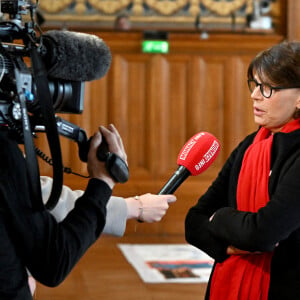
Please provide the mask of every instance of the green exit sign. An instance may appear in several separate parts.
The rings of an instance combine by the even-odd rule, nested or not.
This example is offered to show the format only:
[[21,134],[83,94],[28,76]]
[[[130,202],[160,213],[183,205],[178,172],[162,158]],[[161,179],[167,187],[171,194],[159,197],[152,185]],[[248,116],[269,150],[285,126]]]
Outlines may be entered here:
[[169,45],[168,41],[149,40],[146,40],[142,42],[142,51],[145,53],[168,53],[169,49]]

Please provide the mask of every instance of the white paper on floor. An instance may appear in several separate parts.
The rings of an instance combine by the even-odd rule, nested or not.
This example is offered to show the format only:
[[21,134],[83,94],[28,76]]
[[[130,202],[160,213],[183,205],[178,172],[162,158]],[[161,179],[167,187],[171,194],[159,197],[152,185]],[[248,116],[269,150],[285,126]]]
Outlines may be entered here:
[[208,281],[213,263],[213,259],[203,252],[193,246],[186,244],[118,244],[118,246],[127,260],[134,268],[144,282],[151,283],[202,283]]

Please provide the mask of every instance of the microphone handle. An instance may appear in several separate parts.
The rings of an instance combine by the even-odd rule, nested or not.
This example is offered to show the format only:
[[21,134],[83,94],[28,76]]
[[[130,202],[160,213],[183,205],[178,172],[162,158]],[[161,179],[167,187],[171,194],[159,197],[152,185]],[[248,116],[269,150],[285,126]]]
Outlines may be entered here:
[[172,194],[182,183],[187,177],[191,175],[190,171],[186,168],[183,166],[179,166],[175,173],[173,175],[160,191],[158,194],[160,195],[167,194]]

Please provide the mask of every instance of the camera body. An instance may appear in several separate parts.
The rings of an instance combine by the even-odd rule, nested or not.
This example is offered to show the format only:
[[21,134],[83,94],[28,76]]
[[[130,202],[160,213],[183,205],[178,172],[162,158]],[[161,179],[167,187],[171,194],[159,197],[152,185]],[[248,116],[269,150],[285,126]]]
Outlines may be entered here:
[[[84,88],[84,81],[90,81],[105,75],[110,66],[111,56],[109,49],[102,40],[95,36],[61,31],[53,31],[44,35],[35,23],[34,17],[36,8],[30,0],[1,0],[1,13],[9,15],[8,20],[0,22],[0,124],[5,124],[19,144],[24,143],[26,165],[34,197],[37,201],[36,206],[38,210],[42,205],[42,201],[39,176],[39,169],[36,154],[53,166],[53,181],[52,190],[46,208],[51,209],[55,207],[59,199],[63,183],[63,172],[73,173],[63,167],[60,145],[59,134],[77,142],[79,147],[79,152],[88,153],[89,145],[85,132],[81,128],[62,119],[57,119],[54,113],[79,113],[83,112]],[[128,168],[126,162],[117,155],[108,151],[108,147],[99,147],[98,158],[105,162],[106,168],[115,181],[124,182],[128,180]],[[51,159],[34,146],[33,137],[36,132],[45,132],[52,158]],[[21,15],[30,13],[30,21],[23,24]],[[35,29],[41,34],[37,37]],[[22,44],[14,42],[22,40]],[[83,51],[84,55],[77,58]],[[81,48],[86,46],[85,51]]]

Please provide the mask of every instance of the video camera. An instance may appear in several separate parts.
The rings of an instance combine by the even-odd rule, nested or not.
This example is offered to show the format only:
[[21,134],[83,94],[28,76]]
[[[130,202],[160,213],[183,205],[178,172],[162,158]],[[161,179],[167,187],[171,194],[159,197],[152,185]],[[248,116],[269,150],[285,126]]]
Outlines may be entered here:
[[[89,143],[84,130],[79,127],[56,116],[55,113],[79,113],[83,112],[84,90],[84,82],[94,80],[104,76],[110,67],[111,59],[111,54],[106,44],[99,38],[93,35],[65,31],[53,30],[43,34],[34,19],[37,7],[29,0],[1,0],[1,13],[7,15],[7,20],[0,21],[0,124],[4,124],[15,133],[19,143],[24,143],[28,171],[36,199],[40,197],[39,171],[35,153],[40,154],[34,147],[32,139],[35,132],[42,131],[46,133],[52,158],[44,159],[53,165],[53,181],[52,192],[47,204],[50,209],[55,206],[59,198],[62,186],[62,173],[63,167],[58,133],[78,143],[80,159],[86,162]],[[108,154],[108,148],[104,146],[98,148],[98,158],[106,161],[108,171],[118,182],[125,182],[128,178],[128,172],[127,165],[116,155]],[[30,13],[29,22],[22,23],[22,16]],[[99,151],[105,151],[108,155],[103,155]],[[46,156],[42,153],[41,157]]]
[[[33,44],[38,46],[38,50],[43,58],[44,46],[37,37],[34,28],[35,24],[33,18],[29,23],[22,24],[21,15],[30,12],[33,17],[35,6],[27,1],[13,0],[1,0],[1,12],[9,15],[9,20],[0,22],[0,39],[1,43],[0,50],[0,110],[6,114],[10,114],[13,120],[19,120],[21,115],[17,114],[20,110],[17,87],[23,84],[27,110],[34,115],[33,122],[38,123],[42,121],[40,117],[40,102],[37,96],[36,86],[31,70],[23,60],[30,56],[30,50]],[[83,110],[84,82],[71,80],[65,80],[48,76],[48,83],[54,110],[57,113],[61,112],[66,113],[81,113]],[[14,40],[22,40],[24,44],[14,44]],[[16,76],[16,72],[22,75],[20,77]],[[16,82],[20,80],[24,82]],[[49,55],[44,58],[48,58]]]

